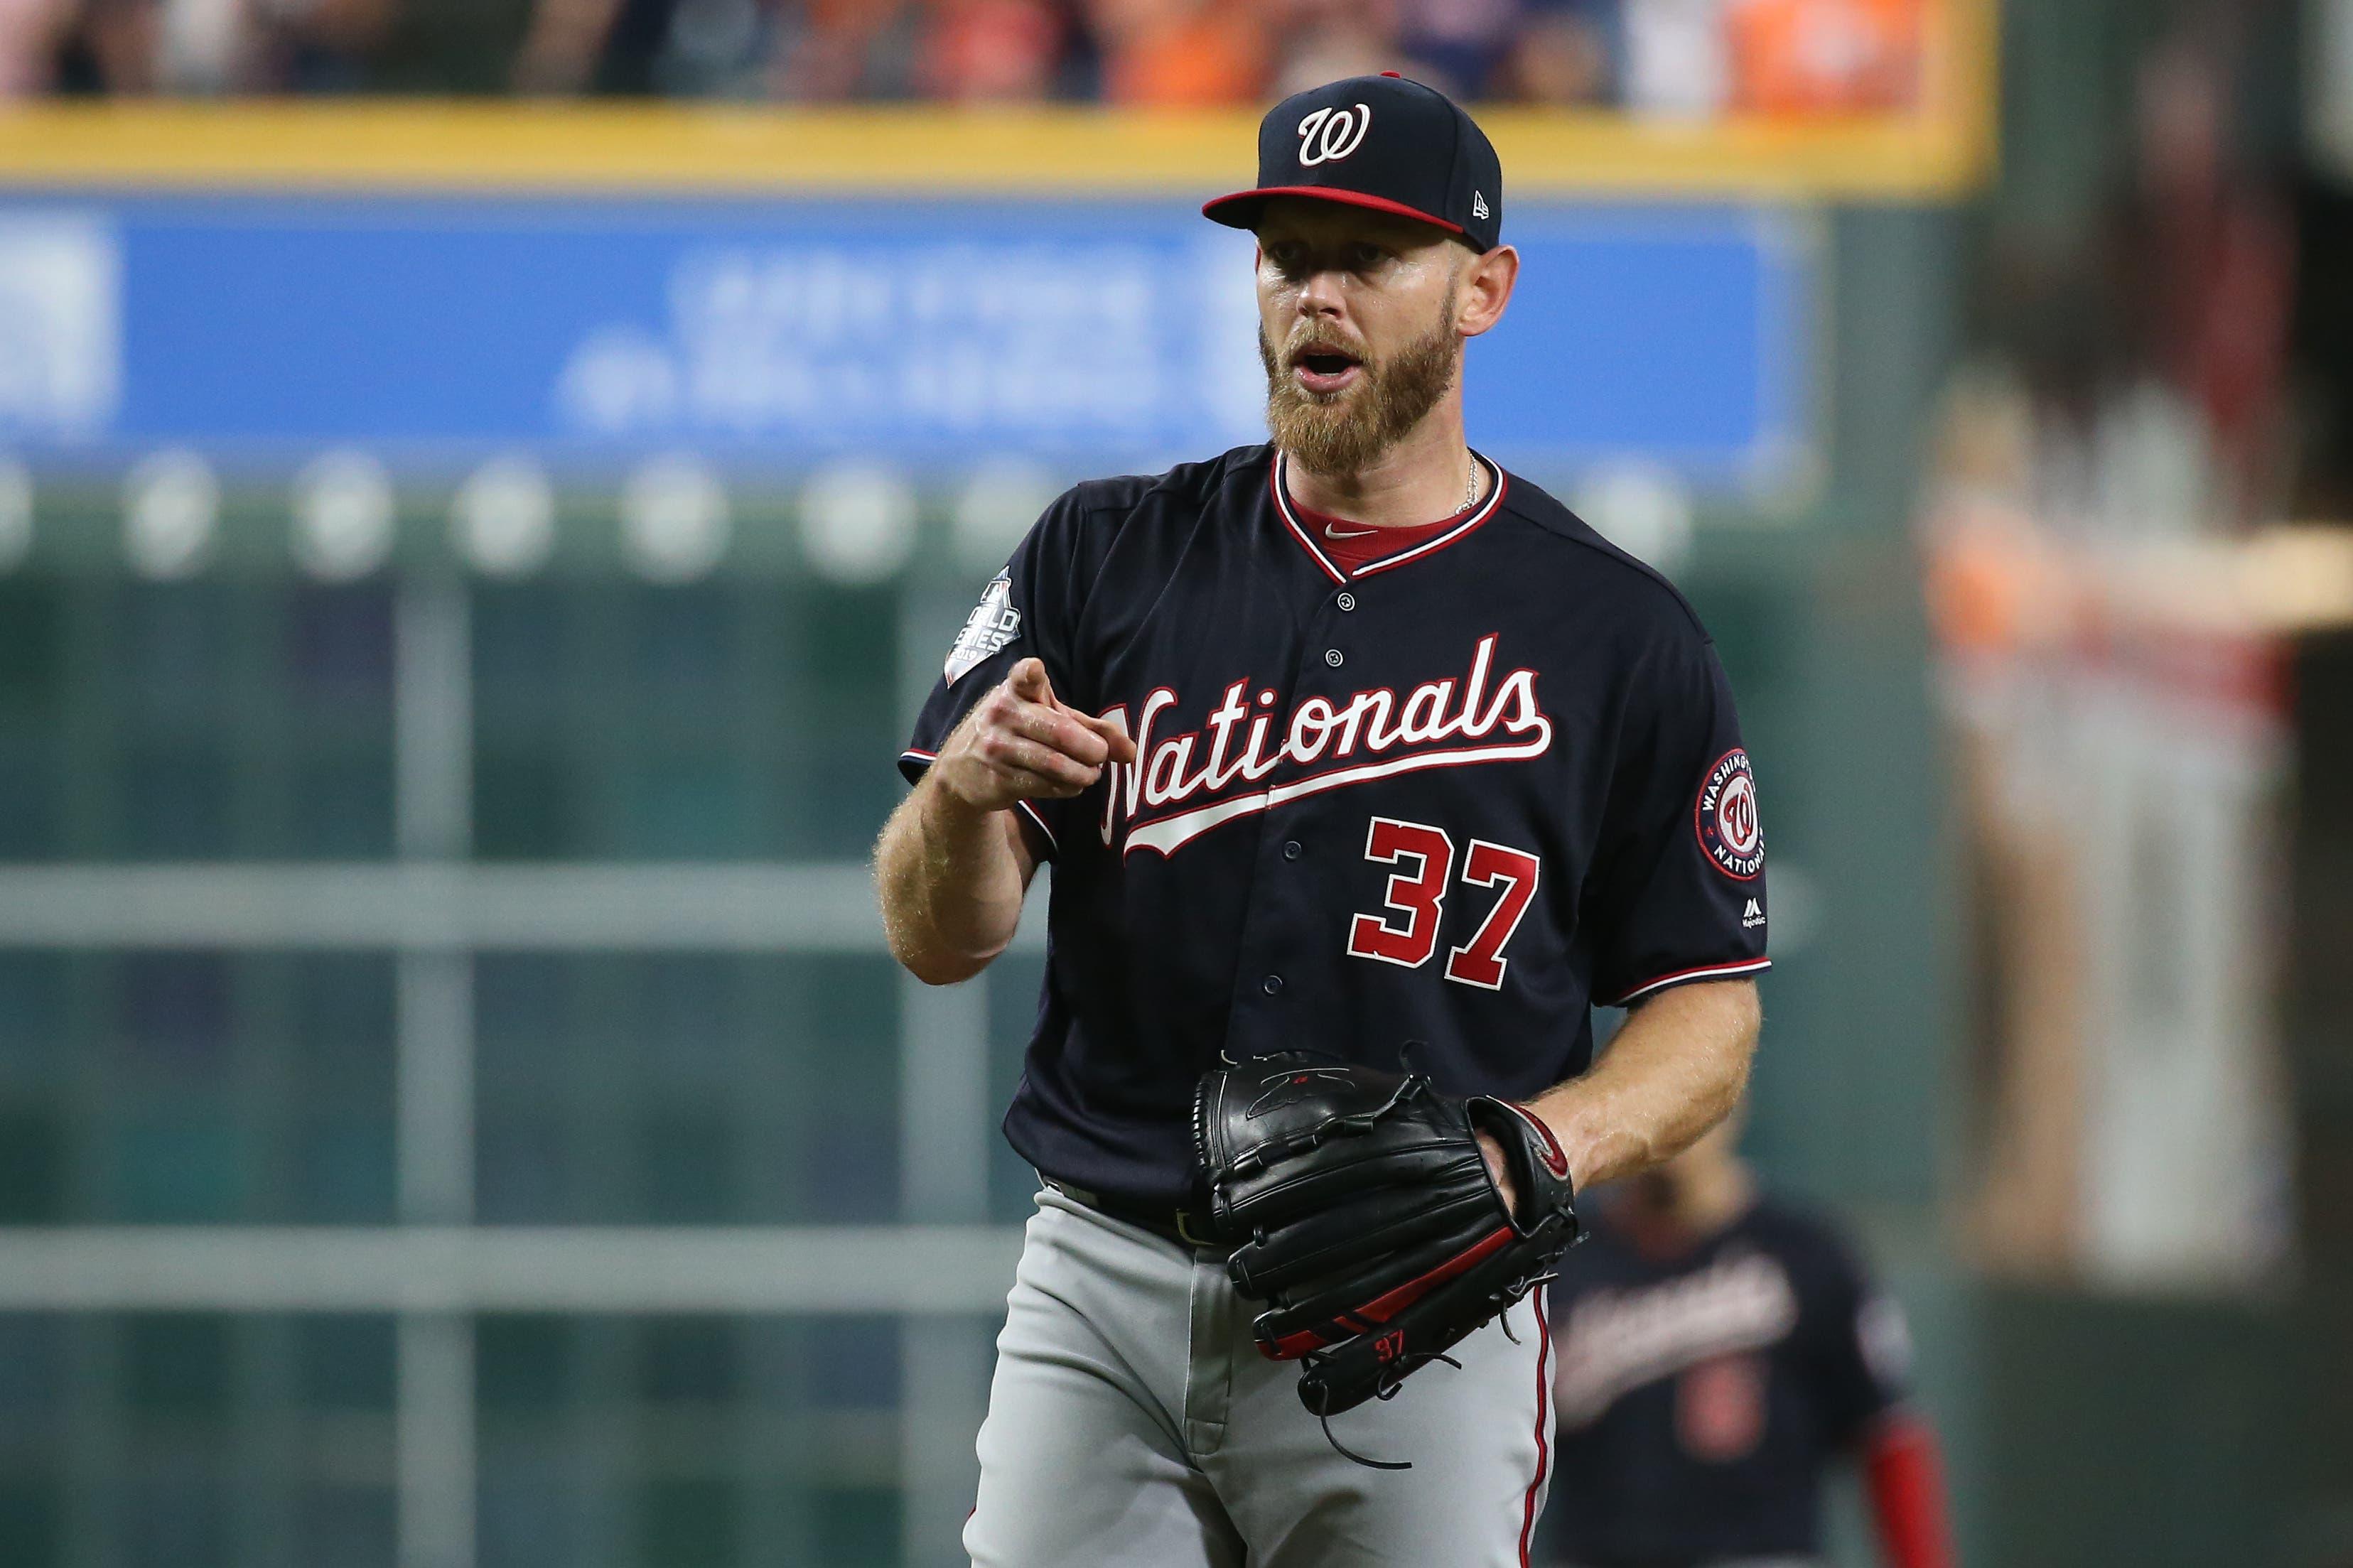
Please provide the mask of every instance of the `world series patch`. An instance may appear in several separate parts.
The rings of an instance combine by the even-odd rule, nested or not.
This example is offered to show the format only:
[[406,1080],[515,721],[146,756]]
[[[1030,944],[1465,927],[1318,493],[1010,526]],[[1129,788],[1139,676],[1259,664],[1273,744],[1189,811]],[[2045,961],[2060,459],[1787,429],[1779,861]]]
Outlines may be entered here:
[[1009,644],[1018,633],[1021,616],[1009,603],[1010,586],[1008,574],[1001,573],[989,582],[980,601],[956,637],[943,667],[945,679],[950,685]]
[[1738,880],[1751,880],[1762,871],[1765,855],[1754,777],[1745,749],[1736,748],[1718,760],[1708,771],[1695,803],[1695,830],[1701,845],[1720,871]]

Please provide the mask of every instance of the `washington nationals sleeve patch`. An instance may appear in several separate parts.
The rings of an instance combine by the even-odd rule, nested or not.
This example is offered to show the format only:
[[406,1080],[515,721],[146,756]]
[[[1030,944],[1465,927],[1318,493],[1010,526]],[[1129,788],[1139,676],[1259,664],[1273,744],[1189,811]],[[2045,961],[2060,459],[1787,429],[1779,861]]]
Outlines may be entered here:
[[1744,748],[1729,750],[1711,767],[1700,788],[1694,809],[1695,828],[1700,844],[1718,869],[1730,878],[1744,881],[1755,879],[1764,868],[1765,851],[1753,773]]
[[951,647],[944,666],[944,679],[951,685],[1008,645],[1018,633],[1022,615],[1010,604],[1011,585],[1008,573],[999,573],[987,586],[981,599],[963,626]]

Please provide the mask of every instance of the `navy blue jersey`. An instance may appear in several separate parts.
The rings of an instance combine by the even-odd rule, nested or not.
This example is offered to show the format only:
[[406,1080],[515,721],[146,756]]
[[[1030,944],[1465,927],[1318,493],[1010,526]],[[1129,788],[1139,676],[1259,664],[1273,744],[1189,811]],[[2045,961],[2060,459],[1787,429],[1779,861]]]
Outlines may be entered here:
[[1192,1194],[1190,1108],[1197,1077],[1219,1060],[1303,1047],[1393,1068],[1404,1043],[1441,1088],[1525,1098],[1582,1069],[1591,1051],[1590,1003],[1621,1004],[1684,981],[1752,974],[1766,968],[1762,829],[1731,694],[1710,640],[1674,588],[1535,488],[1489,465],[1489,493],[1455,525],[1348,571],[1335,562],[1289,501],[1272,449],[1258,445],[1167,473],[1080,484],[1048,509],[957,637],[901,765],[915,780],[965,713],[1023,657],[1041,658],[1060,701],[1124,721],[1140,752],[1075,799],[1023,804],[1031,846],[1053,863],[1043,1002],[1006,1131],[1018,1152],[1049,1176],[1138,1202],[1182,1204]]
[[1712,1238],[1672,1258],[1644,1256],[1602,1206],[1587,1242],[1565,1258],[1552,1295],[1559,1447],[1545,1528],[1555,1552],[1586,1568],[1686,1568],[1726,1560],[1811,1556],[1820,1550],[1820,1495],[1826,1465],[1854,1449],[1869,1426],[1902,1398],[1909,1348],[1899,1309],[1872,1289],[1846,1247],[1823,1222],[1767,1201]]

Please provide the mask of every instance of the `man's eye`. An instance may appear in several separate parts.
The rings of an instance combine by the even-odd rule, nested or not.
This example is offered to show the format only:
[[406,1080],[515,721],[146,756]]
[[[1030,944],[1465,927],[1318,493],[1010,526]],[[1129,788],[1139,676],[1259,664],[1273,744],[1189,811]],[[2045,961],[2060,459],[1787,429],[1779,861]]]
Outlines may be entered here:
[[1351,247],[1350,258],[1352,267],[1357,270],[1367,270],[1377,265],[1386,258],[1386,253],[1379,247],[1369,244],[1358,244]]

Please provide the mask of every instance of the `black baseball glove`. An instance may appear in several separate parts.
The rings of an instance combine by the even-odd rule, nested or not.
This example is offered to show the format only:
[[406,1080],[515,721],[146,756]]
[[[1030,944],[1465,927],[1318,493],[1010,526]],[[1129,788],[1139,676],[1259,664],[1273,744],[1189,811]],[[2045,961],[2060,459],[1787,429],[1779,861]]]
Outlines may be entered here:
[[[1373,1398],[1388,1398],[1405,1379],[1535,1289],[1580,1235],[1566,1158],[1548,1129],[1523,1109],[1501,1099],[1445,1095],[1420,1075],[1385,1071],[1306,1052],[1284,1052],[1207,1073],[1197,1090],[1196,1140],[1219,1238],[1233,1244],[1228,1271],[1240,1294],[1270,1304],[1253,1324],[1263,1354],[1304,1362],[1299,1394],[1308,1411],[1325,1419]],[[1473,1134],[1482,1130],[1500,1142],[1517,1192],[1517,1214],[1507,1212]]]

